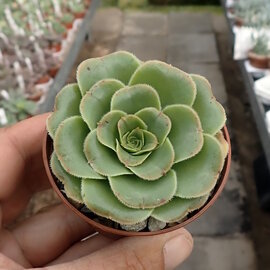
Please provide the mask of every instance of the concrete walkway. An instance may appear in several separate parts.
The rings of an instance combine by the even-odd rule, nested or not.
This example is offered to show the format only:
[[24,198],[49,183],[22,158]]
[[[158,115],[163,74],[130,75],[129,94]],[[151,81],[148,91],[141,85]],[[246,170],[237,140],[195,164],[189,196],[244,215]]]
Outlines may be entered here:
[[[124,13],[117,9],[102,9],[96,14],[92,28],[93,42],[90,53],[92,57],[101,56],[119,49],[131,51],[142,60],[158,59],[169,63],[180,68],[189,73],[198,73],[207,77],[212,85],[215,96],[225,106],[228,113],[227,95],[222,74],[220,70],[219,55],[217,51],[215,32],[224,30],[224,22],[221,17],[205,13],[172,13],[166,14],[160,13],[128,12]],[[191,270],[257,270],[254,248],[249,236],[249,222],[245,214],[245,206],[246,194],[242,182],[238,160],[237,151],[233,145],[233,155],[232,166],[229,180],[222,195],[212,208],[199,219],[187,227],[193,234],[195,239],[195,247],[192,256],[178,269]],[[233,132],[229,130],[233,140]]]

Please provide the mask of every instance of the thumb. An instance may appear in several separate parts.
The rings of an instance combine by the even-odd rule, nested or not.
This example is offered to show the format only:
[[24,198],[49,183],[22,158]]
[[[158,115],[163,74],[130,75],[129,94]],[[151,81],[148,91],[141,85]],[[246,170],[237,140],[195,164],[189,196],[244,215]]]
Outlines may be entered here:
[[111,245],[105,248],[91,254],[69,263],[55,266],[54,270],[70,269],[79,270],[90,269],[100,270],[109,269],[113,270],[128,269],[132,269],[136,270],[143,269],[155,270],[162,269],[171,270],[184,261],[191,253],[193,246],[193,241],[192,237],[188,231],[184,229],[180,229],[172,232],[155,236],[133,237],[122,238]]

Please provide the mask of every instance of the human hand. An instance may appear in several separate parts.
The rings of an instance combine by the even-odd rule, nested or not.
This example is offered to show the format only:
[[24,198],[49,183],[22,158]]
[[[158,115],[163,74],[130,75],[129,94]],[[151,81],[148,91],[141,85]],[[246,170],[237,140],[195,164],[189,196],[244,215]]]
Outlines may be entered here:
[[20,269],[37,267],[48,270],[85,269],[101,270],[106,269],[155,269],[172,269],[185,260],[191,252],[193,244],[192,238],[188,231],[181,229],[165,234],[156,236],[123,238],[117,241],[95,233],[94,229],[62,204],[45,210],[28,219],[11,230],[6,230],[6,225],[10,224],[24,209],[34,193],[49,188],[49,183],[47,179],[42,159],[42,144],[46,118],[49,114],[44,114],[21,122],[11,127],[0,130],[0,269]]

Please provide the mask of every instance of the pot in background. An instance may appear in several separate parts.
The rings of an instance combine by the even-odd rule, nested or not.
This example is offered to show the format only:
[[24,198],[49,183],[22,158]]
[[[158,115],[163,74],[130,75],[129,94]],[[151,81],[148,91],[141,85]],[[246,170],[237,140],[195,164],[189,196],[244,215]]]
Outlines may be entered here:
[[73,27],[73,22],[68,22],[70,23],[66,23],[64,24],[67,29],[67,30],[71,30]]
[[255,53],[251,51],[249,52],[248,53],[248,58],[250,62],[251,65],[257,68],[264,69],[265,69],[269,68],[269,64],[270,60],[269,56],[264,55],[260,55]]
[[91,0],[84,0],[84,6],[87,8],[90,6]]
[[234,24],[239,27],[242,27],[244,24],[244,20],[243,19],[239,17],[235,17],[234,20]]
[[38,102],[41,98],[43,96],[43,92],[40,90],[36,90],[35,93],[32,94],[27,97],[27,99],[31,101]]
[[38,79],[35,84],[37,85],[40,84],[44,84],[50,81],[51,77],[46,74],[44,75],[43,75],[39,78]]
[[61,42],[53,42],[49,45],[51,46],[49,47],[51,51],[56,52],[57,52],[61,51],[62,47],[62,46]]
[[85,11],[77,13],[73,13],[73,14],[75,18],[76,19],[80,19],[84,18],[85,14]]

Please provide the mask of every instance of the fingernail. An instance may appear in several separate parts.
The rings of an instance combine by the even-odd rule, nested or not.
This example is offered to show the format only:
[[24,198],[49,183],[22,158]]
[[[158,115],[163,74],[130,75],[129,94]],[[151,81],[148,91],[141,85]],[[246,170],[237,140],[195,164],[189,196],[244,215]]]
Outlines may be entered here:
[[190,235],[185,234],[181,234],[171,239],[167,242],[165,244],[163,250],[164,260],[165,266],[165,270],[171,270],[175,268],[189,256],[192,250],[193,245],[193,241]]

